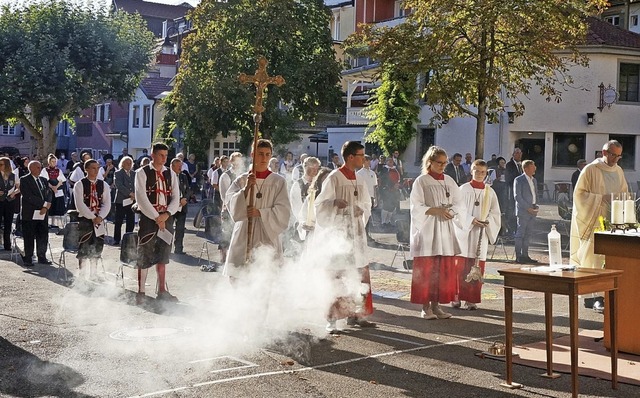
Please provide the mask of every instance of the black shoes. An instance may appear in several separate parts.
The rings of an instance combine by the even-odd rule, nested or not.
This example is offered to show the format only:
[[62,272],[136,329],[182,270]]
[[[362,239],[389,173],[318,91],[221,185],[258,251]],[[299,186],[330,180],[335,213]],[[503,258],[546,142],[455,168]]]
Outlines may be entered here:
[[347,325],[352,326],[358,326],[362,328],[375,328],[376,324],[372,322],[367,321],[366,319],[355,317],[348,317],[347,320]]
[[521,264],[537,264],[540,262],[537,260],[533,259],[529,257],[519,257],[521,258],[516,258],[515,262]]
[[32,259],[33,258],[28,258],[25,256],[22,257],[23,262],[23,266],[28,267],[33,267],[34,265]]
[[167,291],[160,291],[155,299],[169,302],[177,302],[179,301],[177,297],[172,295]]
[[41,264],[45,265],[49,265],[54,264],[51,261],[45,258],[41,259],[38,259],[38,263]]

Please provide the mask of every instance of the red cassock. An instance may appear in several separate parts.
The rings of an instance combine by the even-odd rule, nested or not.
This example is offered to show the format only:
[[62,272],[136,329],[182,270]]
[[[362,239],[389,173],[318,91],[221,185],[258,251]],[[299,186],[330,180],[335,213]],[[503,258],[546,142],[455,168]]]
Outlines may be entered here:
[[453,256],[430,256],[426,257],[414,257],[412,274],[411,297],[411,303],[424,304],[430,301],[446,304],[454,300],[457,290],[457,259]]

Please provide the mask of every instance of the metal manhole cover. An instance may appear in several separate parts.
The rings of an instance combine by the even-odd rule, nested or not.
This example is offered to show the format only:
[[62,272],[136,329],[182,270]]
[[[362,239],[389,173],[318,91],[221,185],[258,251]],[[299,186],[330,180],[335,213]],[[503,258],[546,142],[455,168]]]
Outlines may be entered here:
[[109,337],[116,340],[127,341],[149,341],[164,340],[172,338],[179,334],[190,331],[187,329],[182,329],[167,327],[141,327],[139,328],[129,328],[116,331],[110,334]]

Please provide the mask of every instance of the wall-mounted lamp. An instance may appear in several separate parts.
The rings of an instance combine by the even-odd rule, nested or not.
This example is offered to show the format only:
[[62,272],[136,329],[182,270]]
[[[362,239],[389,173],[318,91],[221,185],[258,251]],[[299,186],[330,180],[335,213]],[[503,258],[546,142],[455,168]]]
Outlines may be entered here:
[[508,122],[509,124],[513,124],[515,119],[515,112],[511,111],[509,111],[507,112],[508,118]]
[[587,113],[587,124],[589,125],[593,125],[595,120],[594,117],[594,113]]

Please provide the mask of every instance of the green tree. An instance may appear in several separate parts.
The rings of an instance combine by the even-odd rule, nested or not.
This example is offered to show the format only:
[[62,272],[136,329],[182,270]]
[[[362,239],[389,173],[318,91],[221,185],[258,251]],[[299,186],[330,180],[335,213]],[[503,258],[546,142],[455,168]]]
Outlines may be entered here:
[[55,128],[60,120],[78,115],[79,111],[95,104],[109,100],[124,102],[130,99],[138,86],[151,59],[154,43],[153,35],[148,30],[140,17],[123,13],[113,14],[106,8],[91,4],[82,6],[66,2],[51,0],[45,3],[31,3],[17,7],[3,6],[0,10],[0,66],[0,120],[12,120],[22,123],[37,141],[37,151],[42,156],[55,151],[56,139]]
[[416,134],[415,124],[419,121],[418,116],[420,109],[416,102],[416,80],[414,75],[403,72],[395,72],[389,65],[381,74],[381,84],[377,89],[365,110],[368,118],[373,119],[369,126],[373,129],[367,136],[367,141],[378,145],[387,155],[396,150],[403,152]]
[[[295,120],[313,120],[319,111],[335,112],[340,102],[340,92],[337,85],[340,75],[340,65],[336,60],[329,28],[330,15],[322,0],[230,0],[226,2],[204,0],[191,15],[195,31],[183,40],[182,64],[172,93],[166,100],[167,112],[164,135],[177,125],[186,131],[187,142],[191,145],[205,145],[220,132],[225,136],[234,131],[239,134],[241,146],[246,149],[253,133],[252,107],[255,100],[255,86],[241,84],[238,79],[240,73],[253,74],[257,67],[257,59],[261,54],[269,60],[267,70],[270,75],[282,75],[287,82],[281,87],[269,86],[264,99],[265,110],[261,125],[261,133],[276,144],[286,144],[298,138],[293,128]],[[286,109],[279,109],[279,104],[287,104]]]
[[519,115],[524,110],[521,98],[529,94],[535,85],[548,100],[560,101],[563,86],[573,82],[568,73],[572,65],[588,65],[588,58],[578,53],[578,47],[584,43],[588,28],[588,17],[606,5],[607,0],[450,0],[405,0],[404,7],[413,11],[405,22],[392,28],[377,29],[369,25],[348,40],[347,47],[361,49],[365,44],[367,53],[384,65],[391,64],[395,68],[415,75],[426,72],[430,75],[423,94],[426,103],[434,111],[436,123],[457,116],[469,116],[476,118],[476,157],[484,156],[485,123],[495,118],[508,104]]

